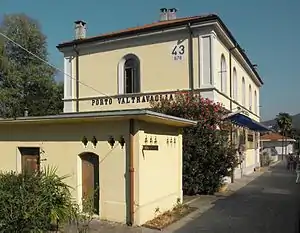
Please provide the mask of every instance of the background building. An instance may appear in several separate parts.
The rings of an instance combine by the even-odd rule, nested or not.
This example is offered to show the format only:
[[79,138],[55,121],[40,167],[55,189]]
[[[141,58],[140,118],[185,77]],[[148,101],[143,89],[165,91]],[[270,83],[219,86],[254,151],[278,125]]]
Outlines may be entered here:
[[274,148],[277,152],[278,155],[288,155],[289,153],[293,153],[295,152],[294,148],[295,146],[296,140],[288,137],[283,136],[277,133],[269,133],[271,134],[266,134],[262,136],[261,137],[261,147],[262,149],[269,148]]

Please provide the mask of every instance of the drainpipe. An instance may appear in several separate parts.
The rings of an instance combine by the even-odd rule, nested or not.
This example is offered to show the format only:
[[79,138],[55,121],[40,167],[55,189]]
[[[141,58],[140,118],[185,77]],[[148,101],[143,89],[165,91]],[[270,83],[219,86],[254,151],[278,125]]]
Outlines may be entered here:
[[75,86],[76,92],[76,112],[79,112],[79,51],[76,44],[75,44],[73,48],[75,52],[76,56],[76,69],[75,73],[76,71],[75,77],[76,75],[76,88]]
[[129,207],[130,217],[128,225],[132,226],[133,225],[135,220],[134,217],[135,199],[134,192],[135,188],[134,179],[134,171],[135,173],[134,166],[134,120],[132,119],[130,119],[129,124],[129,134],[130,132],[129,139],[129,180],[130,178],[129,186],[130,192],[129,190],[130,196],[130,200]]
[[[235,46],[229,49],[229,71],[230,87],[229,85],[230,89],[230,112],[232,112],[232,91],[233,93],[232,86],[232,51],[237,47],[235,44]],[[230,130],[230,143],[232,148],[233,142],[232,144],[233,137],[232,132],[233,134],[233,130],[232,125],[231,123]],[[231,176],[231,181],[233,184],[234,180],[234,171],[233,169]]]
[[231,59],[232,55],[232,49],[230,49],[229,52],[229,71],[230,87],[230,111],[232,111],[232,91],[233,93],[232,88],[232,57]]
[[188,56],[189,74],[189,85],[191,90],[193,91],[194,89],[194,78],[193,69],[194,71],[193,62],[193,35],[190,22],[187,26],[189,35],[188,40]]

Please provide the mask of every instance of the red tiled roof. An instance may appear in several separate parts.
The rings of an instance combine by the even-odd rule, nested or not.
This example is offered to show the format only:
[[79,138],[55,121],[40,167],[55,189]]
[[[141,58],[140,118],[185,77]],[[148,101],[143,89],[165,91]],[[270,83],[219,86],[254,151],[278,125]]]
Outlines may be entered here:
[[282,141],[283,138],[289,140],[293,140],[292,138],[286,137],[284,135],[284,137],[281,135],[277,133],[269,133],[271,134],[266,134],[260,137],[261,140],[265,140],[278,141]]
[[206,14],[208,15],[195,16],[180,18],[169,20],[160,21],[149,24],[148,24],[141,26],[133,27],[113,32],[97,35],[98,36],[88,37],[83,39],[75,40],[64,42],[58,45],[57,47],[60,48],[65,47],[70,45],[68,44],[73,44],[75,41],[80,44],[80,43],[91,42],[96,40],[100,40],[109,37],[121,36],[124,34],[134,32],[139,33],[137,32],[144,31],[150,29],[155,29],[164,26],[170,27],[174,25],[175,27],[179,23],[184,23],[196,20],[206,19],[207,20],[209,18],[213,19],[217,16],[212,14]]
[[217,21],[221,26],[227,35],[236,46],[238,50],[250,67],[259,80],[262,85],[263,83],[261,78],[242,48],[239,45],[229,30],[220,18],[215,14],[206,14],[204,15],[195,16],[173,19],[175,20],[169,20],[161,21],[136,27],[129,28],[122,30],[114,32],[99,35],[82,39],[79,39],[61,43],[56,47],[59,49],[66,47],[98,41],[103,41],[103,40],[119,38],[125,36],[135,35],[139,33],[148,33],[154,31],[172,28],[173,27],[183,26],[188,23],[196,23],[212,21]]

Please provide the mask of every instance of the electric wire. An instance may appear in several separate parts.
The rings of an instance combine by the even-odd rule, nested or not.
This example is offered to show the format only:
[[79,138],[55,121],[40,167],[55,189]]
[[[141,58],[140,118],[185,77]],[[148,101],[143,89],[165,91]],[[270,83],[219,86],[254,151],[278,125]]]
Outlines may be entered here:
[[[62,73],[68,77],[69,78],[76,81],[77,82],[86,87],[89,88],[97,93],[109,98],[113,98],[112,97],[105,93],[100,91],[89,85],[79,80],[76,80],[73,76],[69,74],[42,58],[30,51],[23,46],[13,40],[6,35],[1,32],[0,33],[1,37],[2,36],[9,41],[20,48],[28,53],[37,59],[51,67],[56,70]],[[136,105],[133,105],[129,103],[129,107],[130,105],[134,106],[135,109],[140,109],[142,108],[137,108]],[[96,98],[98,98],[97,96]]]

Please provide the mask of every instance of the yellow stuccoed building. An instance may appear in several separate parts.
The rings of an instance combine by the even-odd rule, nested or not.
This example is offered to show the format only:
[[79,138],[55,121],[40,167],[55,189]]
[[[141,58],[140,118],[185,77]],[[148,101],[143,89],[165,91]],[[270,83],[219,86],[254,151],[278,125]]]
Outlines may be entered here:
[[57,46],[64,56],[64,113],[56,116],[22,117],[15,119],[0,119],[0,131],[6,133],[0,134],[0,145],[3,153],[1,157],[0,170],[22,172],[26,169],[37,170],[49,165],[57,167],[59,175],[68,175],[67,183],[71,186],[74,199],[80,204],[89,192],[93,193],[95,213],[101,219],[139,225],[155,217],[157,208],[162,212],[172,209],[177,202],[182,203],[182,127],[196,126],[197,122],[154,112],[148,109],[150,101],[159,101],[166,98],[172,100],[177,90],[193,90],[205,97],[221,103],[231,112],[226,118],[232,121],[241,128],[233,131],[232,138],[239,148],[242,163],[235,173],[236,178],[253,171],[258,164],[258,132],[266,129],[259,123],[259,90],[263,83],[256,70],[225,25],[217,15],[207,15],[183,18],[176,18],[176,10],[162,9],[161,18],[158,22],[117,32],[86,38],[86,24],[82,21],[75,22],[75,39]]
[[101,219],[133,225],[140,225],[154,218],[158,207],[162,212],[172,209],[177,202],[181,203],[183,199],[182,188],[182,136],[180,132],[180,128],[196,125],[197,122],[156,113],[146,110],[136,110],[112,111],[85,113],[71,113],[51,116],[31,117],[22,117],[15,119],[0,119],[0,130],[5,133],[0,135],[0,145],[3,152],[1,157],[0,172],[10,171],[21,172],[25,170],[39,170],[49,166],[58,168],[58,175],[67,176],[66,182],[71,188],[73,198],[84,210],[82,200],[90,197],[94,198],[93,205],[96,215]]
[[252,172],[259,166],[259,131],[267,130],[259,124],[260,118],[259,105],[260,88],[263,84],[255,65],[251,63],[245,52],[240,46],[222,20],[216,15],[212,14],[182,18],[176,18],[176,10],[170,11],[162,9],[160,19],[155,23],[91,37],[86,37],[86,23],[82,21],[75,22],[75,39],[68,42],[61,43],[57,47],[64,55],[65,86],[64,95],[64,112],[81,112],[148,108],[151,100],[158,101],[162,98],[172,99],[176,90],[190,90],[199,91],[203,97],[222,103],[232,114],[227,118],[233,121],[240,128],[233,130],[232,141],[239,147],[241,163],[235,172],[235,179]]

